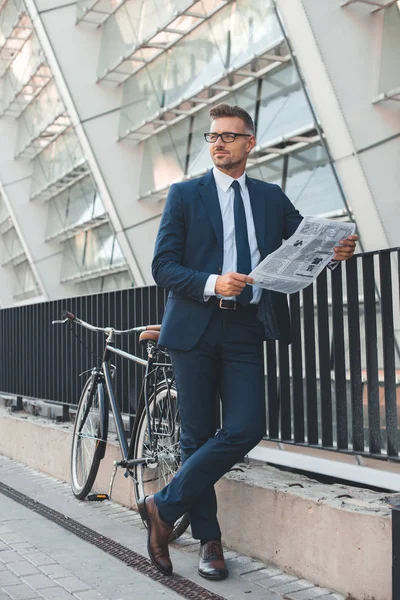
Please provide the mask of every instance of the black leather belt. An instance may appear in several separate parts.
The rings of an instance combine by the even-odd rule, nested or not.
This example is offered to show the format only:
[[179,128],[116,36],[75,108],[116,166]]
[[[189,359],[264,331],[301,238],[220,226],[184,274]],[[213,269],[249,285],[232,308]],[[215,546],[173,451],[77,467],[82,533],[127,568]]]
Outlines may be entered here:
[[245,306],[233,300],[224,299],[223,298],[212,297],[208,300],[223,310],[248,310],[248,309],[252,310],[256,310],[257,306],[256,304],[249,304]]

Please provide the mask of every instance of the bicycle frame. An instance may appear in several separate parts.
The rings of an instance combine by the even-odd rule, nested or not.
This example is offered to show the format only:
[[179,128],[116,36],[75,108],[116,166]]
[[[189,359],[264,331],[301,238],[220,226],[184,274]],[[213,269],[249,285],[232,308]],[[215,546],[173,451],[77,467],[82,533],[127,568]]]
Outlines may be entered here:
[[154,361],[152,353],[148,351],[148,361],[124,351],[114,346],[114,335],[111,329],[107,338],[103,357],[101,370],[104,377],[105,384],[116,426],[117,437],[120,445],[123,460],[117,463],[117,466],[129,468],[137,464],[144,464],[152,461],[148,458],[132,459],[129,458],[129,450],[126,438],[121,412],[117,402],[112,383],[112,374],[110,370],[110,361],[112,354],[114,354],[145,367],[144,392],[144,398],[150,447],[153,448],[153,436],[149,403],[149,379],[154,375],[157,383],[157,371],[159,368],[163,369],[164,375],[164,380],[169,388],[172,382],[169,381],[165,370],[173,366],[169,363],[161,363]]

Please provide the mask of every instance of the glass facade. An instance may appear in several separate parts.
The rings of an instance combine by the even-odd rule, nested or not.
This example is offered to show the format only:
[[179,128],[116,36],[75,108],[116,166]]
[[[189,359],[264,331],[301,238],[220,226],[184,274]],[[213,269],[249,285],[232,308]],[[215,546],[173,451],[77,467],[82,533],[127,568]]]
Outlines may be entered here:
[[[0,117],[14,117],[17,129],[14,156],[15,160],[30,160],[32,167],[28,202],[36,202],[43,213],[43,202],[46,208],[47,218],[44,243],[53,244],[51,247],[62,253],[61,270],[58,276],[60,284],[75,284],[76,294],[131,286],[133,281],[116,237],[109,223],[108,217],[89,166],[55,82],[46,58],[22,0],[8,0],[0,11]],[[2,264],[14,269],[16,285],[14,297],[18,301],[40,292],[31,268],[11,219],[8,214],[4,218],[2,234]],[[78,8],[83,16],[93,4],[79,2]]]
[[[141,210],[149,209],[148,221],[158,217],[158,213],[172,183],[203,175],[213,164],[202,134],[210,127],[209,108],[221,101],[240,105],[252,115],[256,126],[257,144],[248,161],[248,172],[251,176],[279,184],[304,214],[348,218],[325,141],[317,123],[276,13],[273,0],[77,0],[76,24],[100,28],[101,41],[94,78],[105,88],[120,83],[122,90],[117,136],[117,142],[139,162],[137,185],[132,193],[133,211],[136,202],[141,201]],[[44,245],[62,256],[60,272],[56,275],[60,284],[81,293],[131,286],[134,282],[101,196],[96,180],[57,86],[36,32],[22,0],[7,0],[0,11],[0,117],[14,117],[16,128],[14,160],[29,161],[31,172],[27,202],[45,212]],[[18,257],[18,235],[11,229],[3,236],[10,263],[23,262],[23,253]],[[140,250],[141,256],[152,253],[154,240],[148,240],[146,251]]]
[[32,299],[41,295],[41,291],[30,264],[27,258],[18,234],[14,226],[7,207],[1,194],[0,195],[0,262],[2,267],[7,270],[12,282],[12,295],[17,302],[23,300]]
[[[208,145],[204,142],[203,133],[210,128],[209,107],[221,101],[239,105],[250,113],[256,125],[257,145],[249,159],[248,168],[249,175],[280,184],[303,213],[346,217],[346,210],[324,142],[320,135],[297,69],[292,60],[272,2],[263,0],[238,0],[222,6],[215,1],[195,3],[201,12],[209,16],[185,35],[174,40],[160,32],[156,53],[141,56],[142,60],[131,64],[134,74],[125,80],[119,131],[121,143],[128,141],[141,147],[142,164],[137,199],[159,202],[165,198],[171,183],[201,175],[212,166]],[[130,49],[152,35],[154,24],[160,26],[162,20],[155,18],[151,24],[142,22],[141,17],[131,12],[151,3],[143,0],[142,4],[128,1],[108,19],[104,28],[99,74],[108,69],[108,78],[128,62],[117,62],[116,55],[126,56]],[[111,40],[119,40],[120,45],[113,56],[109,49]],[[162,14],[167,23],[169,16],[168,10]],[[175,2],[176,9],[184,11],[184,7]],[[132,16],[128,28],[127,13]],[[191,18],[182,14],[180,20]]]

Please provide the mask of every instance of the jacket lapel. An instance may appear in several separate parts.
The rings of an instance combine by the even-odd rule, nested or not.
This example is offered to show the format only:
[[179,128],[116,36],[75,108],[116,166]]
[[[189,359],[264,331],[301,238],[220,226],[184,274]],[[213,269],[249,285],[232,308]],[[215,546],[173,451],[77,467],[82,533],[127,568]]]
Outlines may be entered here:
[[210,169],[201,179],[199,183],[199,189],[200,195],[215,233],[219,246],[223,249],[223,225],[217,190],[212,171]]
[[249,193],[250,201],[252,210],[256,236],[258,246],[262,259],[266,256],[267,252],[266,247],[266,201],[265,196],[260,193],[260,188],[257,181],[247,176],[246,181]]

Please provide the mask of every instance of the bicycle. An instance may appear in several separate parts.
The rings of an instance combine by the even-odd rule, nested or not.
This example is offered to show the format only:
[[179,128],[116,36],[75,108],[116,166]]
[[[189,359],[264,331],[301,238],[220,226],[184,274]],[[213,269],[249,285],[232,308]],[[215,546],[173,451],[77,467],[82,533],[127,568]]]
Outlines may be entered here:
[[[109,411],[110,407],[114,417],[121,454],[121,461],[115,461],[109,489],[110,498],[115,474],[119,467],[126,469],[125,475],[133,480],[136,502],[144,496],[153,494],[168,483],[180,466],[180,425],[176,387],[171,362],[160,362],[160,356],[168,361],[168,353],[157,346],[161,325],[151,325],[116,331],[113,327],[100,328],[84,321],[68,311],[64,311],[62,320],[55,320],[53,324],[76,323],[92,331],[105,333],[106,338],[101,367],[92,367],[90,375],[83,388],[77,409],[73,432],[70,467],[72,492],[78,500],[86,498],[92,489],[101,461],[105,456],[108,432]],[[141,396],[139,401],[129,446],[127,441],[120,410],[113,389],[112,380],[115,374],[115,368],[110,362],[113,353],[143,366],[145,370]],[[147,348],[147,361],[114,346],[115,336],[140,332],[139,342]],[[189,526],[189,518],[186,513],[176,522],[170,540],[177,539]]]

